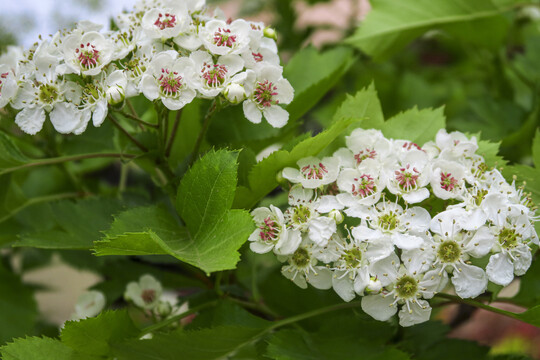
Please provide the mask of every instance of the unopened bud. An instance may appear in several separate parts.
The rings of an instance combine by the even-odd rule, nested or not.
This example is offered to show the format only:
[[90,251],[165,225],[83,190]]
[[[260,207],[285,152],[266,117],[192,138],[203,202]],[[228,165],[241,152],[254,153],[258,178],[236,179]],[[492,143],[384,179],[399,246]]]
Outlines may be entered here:
[[119,87],[115,86],[109,88],[106,92],[106,94],[107,100],[110,105],[117,105],[123,102],[125,98],[124,90]]
[[266,27],[263,32],[263,33],[265,37],[273,39],[277,41],[277,34],[274,28]]
[[224,92],[224,96],[225,96],[227,100],[233,104],[237,104],[243,101],[246,97],[245,89],[244,89],[243,85],[234,83],[228,85]]
[[167,317],[171,313],[172,309],[172,307],[170,303],[164,301],[160,301],[157,306],[156,309],[158,314],[163,317]]
[[382,289],[382,285],[380,281],[377,279],[372,277],[369,282],[366,288],[366,292],[369,294],[376,294],[380,293]]
[[331,211],[330,211],[328,215],[328,217],[333,218],[338,226],[340,224],[344,221],[344,217],[341,211],[335,209]]

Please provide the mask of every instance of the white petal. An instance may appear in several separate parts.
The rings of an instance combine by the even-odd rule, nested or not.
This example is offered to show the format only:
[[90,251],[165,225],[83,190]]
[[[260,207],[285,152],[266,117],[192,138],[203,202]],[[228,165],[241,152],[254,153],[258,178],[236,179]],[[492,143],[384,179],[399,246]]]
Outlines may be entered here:
[[289,113],[278,105],[271,105],[271,106],[263,110],[264,116],[270,125],[276,128],[280,128],[286,125],[289,118]]
[[472,265],[463,264],[459,264],[458,267],[461,271],[454,270],[453,275],[451,280],[455,288],[457,295],[463,298],[471,298],[476,297],[481,294],[486,290],[488,281],[487,277],[483,269]]
[[[271,249],[272,251],[273,245],[271,244],[265,244],[267,243],[253,241],[253,242],[250,243],[250,249],[254,252],[259,254],[263,254],[269,252]],[[258,236],[258,234],[259,230],[256,230]]]
[[274,250],[276,254],[284,255],[288,255],[293,253],[296,251],[302,240],[300,231],[296,230],[287,230],[285,228],[284,233],[286,230],[286,235],[282,235],[282,239],[280,239],[276,245],[275,250]]
[[395,281],[398,275],[398,270],[400,263],[399,259],[395,253],[391,253],[390,256],[373,264],[371,269],[371,273],[376,276],[383,286],[387,286]]
[[327,268],[322,266],[315,267],[316,272],[309,272],[306,276],[306,280],[313,286],[318,289],[326,290],[332,288],[332,271]]
[[307,283],[305,278],[304,277],[303,273],[298,272],[297,274],[295,270],[291,270],[291,266],[285,266],[283,267],[282,267],[281,271],[283,275],[284,276],[292,281],[298,286],[303,289],[307,289]]
[[391,241],[374,241],[369,243],[367,249],[365,253],[365,256],[371,264],[372,263],[381,260],[388,257],[394,250],[394,247]]
[[412,204],[414,203],[418,203],[428,198],[430,194],[429,190],[426,188],[421,188],[416,190],[405,193],[402,194],[403,199],[408,203]]
[[481,227],[474,235],[469,242],[465,245],[465,251],[472,256],[478,258],[483,256],[487,254],[491,250],[493,246],[495,241],[495,237],[487,227]]
[[93,124],[95,127],[99,127],[104,121],[107,115],[108,111],[108,104],[106,99],[102,99],[97,103],[96,107],[93,112],[92,119]]
[[482,209],[476,209],[474,210],[469,212],[469,217],[468,215],[467,220],[462,222],[462,225],[463,229],[468,230],[476,230],[480,228],[481,226],[485,225],[487,219],[487,215],[485,213]]
[[317,204],[317,211],[320,213],[327,213],[333,210],[342,210],[344,206],[340,204],[337,200],[336,196],[328,195],[324,195],[320,197],[319,198]]
[[19,112],[16,117],[15,122],[26,134],[34,135],[42,129],[43,124],[45,120],[45,113],[43,109],[38,107],[28,107]]
[[504,286],[508,285],[513,280],[514,276],[514,266],[510,259],[508,255],[502,253],[498,253],[490,257],[490,259],[486,269],[487,274],[490,281],[496,284]]
[[403,234],[397,233],[392,235],[392,239],[394,244],[399,248],[405,250],[409,250],[413,249],[420,248],[424,242],[424,241],[421,237],[413,235]]
[[410,310],[404,305],[398,314],[399,318],[399,324],[404,327],[408,327],[410,326],[428,321],[430,317],[432,309],[427,301],[423,300],[417,300],[416,303],[410,305]]
[[332,286],[334,290],[344,301],[348,302],[354,299],[356,295],[353,285],[353,281],[348,274],[344,276],[342,271],[336,271],[332,279]]
[[397,307],[392,304],[395,299],[391,296],[384,297],[381,295],[370,295],[362,298],[361,305],[363,311],[375,319],[381,321],[385,321],[391,318],[397,311]]
[[369,271],[367,267],[363,267],[365,268],[358,269],[357,272],[356,276],[354,280],[354,290],[357,294],[362,295],[367,285],[369,284],[370,280],[370,276]]
[[404,213],[401,218],[401,222],[405,224],[408,229],[419,232],[423,232],[429,229],[430,221],[431,221],[431,217],[428,211],[423,208],[419,207],[414,207],[407,209]]
[[262,118],[262,114],[260,110],[259,110],[254,102],[250,100],[247,100],[243,102],[243,109],[245,117],[251,122],[257,124],[261,122]]
[[309,237],[313,242],[319,246],[326,246],[331,236],[336,232],[337,228],[334,219],[327,217],[321,216],[310,221],[309,226]]
[[515,270],[514,270],[516,275],[520,276],[524,275],[529,268],[531,264],[532,260],[532,255],[530,249],[526,246],[518,247],[515,252],[515,259],[514,264]]
[[82,113],[72,104],[68,103],[59,103],[54,106],[54,108],[49,115],[51,122],[56,130],[60,133],[65,134],[71,133],[80,125]]

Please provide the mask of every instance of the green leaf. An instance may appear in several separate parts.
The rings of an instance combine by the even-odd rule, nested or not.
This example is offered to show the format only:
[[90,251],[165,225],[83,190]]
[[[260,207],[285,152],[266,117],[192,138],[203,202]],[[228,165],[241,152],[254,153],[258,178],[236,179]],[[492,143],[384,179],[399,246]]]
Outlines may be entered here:
[[502,156],[498,155],[501,142],[496,143],[484,140],[480,140],[476,143],[478,143],[478,149],[475,154],[481,155],[484,159],[486,164],[489,168],[496,167],[500,167],[504,166],[508,163]]
[[535,135],[532,146],[532,154],[534,163],[536,167],[536,168],[540,168],[540,129],[537,129]]
[[310,109],[317,104],[327,91],[331,89],[348,70],[355,60],[352,51],[344,47],[339,47],[319,54],[316,49],[311,46],[298,51],[285,67],[283,76],[290,82],[295,91],[294,100],[286,108],[290,115],[289,123],[303,116]]
[[155,206],[129,210],[116,217],[104,241],[95,242],[96,255],[135,255],[168,254],[197,267],[208,273],[228,269],[234,269],[240,257],[238,250],[253,230],[253,220],[246,210],[230,210],[234,197],[237,179],[237,153],[222,150],[210,152],[194,164],[184,177],[180,185],[176,204],[179,213],[187,226],[183,226],[167,209]]
[[420,146],[429,141],[433,141],[437,133],[440,129],[445,128],[445,124],[444,107],[434,109],[425,109],[419,110],[415,108],[408,110],[397,115],[388,120],[382,125],[381,129],[384,135],[389,138],[400,139],[406,139],[415,143]]
[[[397,2],[392,0],[377,0],[372,3],[372,9],[353,36],[347,39],[348,43],[359,48],[369,55],[376,59],[382,59],[399,51],[409,42],[431,29],[452,26],[457,27],[472,21],[491,19],[500,15],[502,10],[496,7],[491,0],[478,0],[474,1],[462,0],[402,0]],[[481,33],[486,37],[490,36],[490,32]],[[468,37],[473,36],[468,31]]]
[[37,319],[37,308],[33,293],[30,287],[24,285],[21,281],[19,277],[13,274],[0,265],[0,336],[0,345],[15,337],[23,336],[31,332]]
[[357,92],[354,96],[348,95],[334,115],[334,121],[338,121],[348,119],[354,119],[362,122],[361,124],[363,128],[378,128],[383,125],[384,119],[383,112],[381,106],[374,84],[372,83],[367,87]]
[[140,332],[134,324],[128,314],[127,310],[123,310],[102,312],[99,316],[78,321],[70,321],[66,323],[61,334],[61,339],[64,344],[81,353],[92,355],[106,356],[110,353],[111,345],[129,338],[137,338]]
[[128,341],[121,345],[115,346],[115,355],[123,359],[153,360],[157,359],[164,360],[178,360],[179,358],[194,360],[212,360],[225,359],[234,354],[241,348],[259,337],[266,329],[250,328],[235,326],[220,326],[215,328],[192,331],[177,331],[166,335],[160,334],[155,334],[152,339],[148,340]]
[[531,266],[523,277],[521,277],[520,284],[520,288],[518,294],[511,300],[521,305],[531,307],[540,303],[540,261],[536,260],[537,261],[533,261]]
[[56,222],[55,227],[51,230],[39,230],[21,235],[19,240],[13,246],[26,247],[33,247],[51,249],[91,249],[94,241],[98,240],[102,237],[101,232],[109,228],[113,219],[112,215],[120,211],[123,208],[119,200],[104,198],[90,198],[74,202],[67,200],[50,204],[50,213],[53,215]]
[[3,360],[29,360],[33,359],[46,360],[73,360],[74,351],[70,348],[57,340],[45,337],[41,338],[35,337],[28,337],[24,339],[17,339],[13,342],[6,345],[0,348],[0,352]]
[[533,307],[522,313],[516,315],[515,317],[518,319],[523,321],[540,328],[540,305],[537,305]]
[[21,152],[8,135],[2,131],[0,131],[0,169],[7,168],[24,164],[30,160],[24,155]]
[[290,166],[295,166],[297,161],[302,158],[309,156],[314,156],[318,154],[337,138],[354,121],[351,119],[336,121],[330,128],[313,137],[307,139],[299,143],[290,151],[283,150],[277,151],[255,165],[249,173],[249,187],[240,186],[237,190],[236,198],[234,200],[234,207],[239,208],[251,208],[262,198],[278,186],[276,175],[284,168]]
[[195,163],[182,180],[179,188],[176,203],[177,211],[188,227],[191,234],[195,237],[201,229],[202,224],[207,226],[216,222],[224,216],[227,211],[231,208],[237,183],[237,163],[238,153],[226,151],[211,151],[200,160]]

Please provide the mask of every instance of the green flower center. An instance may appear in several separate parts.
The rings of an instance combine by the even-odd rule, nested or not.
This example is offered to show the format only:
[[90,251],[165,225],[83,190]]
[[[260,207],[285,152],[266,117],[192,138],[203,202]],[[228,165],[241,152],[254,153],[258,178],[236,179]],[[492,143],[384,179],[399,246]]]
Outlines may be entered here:
[[410,298],[415,297],[416,294],[418,290],[418,283],[413,277],[409,276],[404,276],[404,277],[400,279],[397,283],[395,287],[397,293],[399,297],[404,298]]
[[309,265],[311,259],[309,253],[305,248],[301,247],[300,247],[293,253],[292,257],[292,261],[296,267],[301,268],[303,268]]
[[515,229],[507,228],[503,228],[500,232],[498,236],[499,244],[500,242],[501,246],[507,249],[511,249],[517,247],[519,239],[521,236],[517,233],[516,233]]
[[399,220],[396,214],[392,212],[390,212],[379,217],[378,223],[379,227],[385,230],[389,230],[390,231],[396,229],[399,223]]
[[302,224],[306,222],[310,218],[311,214],[311,212],[309,208],[303,205],[300,205],[295,208],[293,213],[292,218],[293,223],[298,224]]
[[357,267],[361,264],[362,254],[359,248],[353,248],[348,250],[344,251],[344,253],[341,257],[341,258],[345,263],[347,268],[355,268]]
[[58,90],[55,86],[48,84],[44,84],[40,86],[39,91],[39,98],[42,103],[49,104],[53,104],[58,98],[59,97]]
[[474,202],[477,205],[475,206],[480,206],[483,200],[487,194],[489,192],[486,190],[479,190],[475,193],[477,194],[473,196]]
[[459,260],[462,252],[461,247],[455,241],[449,240],[444,242],[440,245],[438,249],[437,254],[442,263],[453,263]]

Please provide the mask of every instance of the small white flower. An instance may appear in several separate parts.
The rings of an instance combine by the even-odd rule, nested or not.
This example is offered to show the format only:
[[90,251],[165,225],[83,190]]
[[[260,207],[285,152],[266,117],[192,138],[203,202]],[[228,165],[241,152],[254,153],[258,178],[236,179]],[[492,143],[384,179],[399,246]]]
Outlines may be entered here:
[[248,47],[250,42],[250,36],[251,26],[244,20],[240,19],[234,21],[229,24],[222,20],[211,20],[207,22],[205,26],[200,29],[200,38],[205,46],[211,54],[218,55],[236,54],[238,55],[245,51]]
[[162,293],[163,292],[161,283],[156,280],[153,276],[147,274],[140,277],[139,282],[130,282],[127,286],[124,294],[124,298],[129,301],[131,301],[137,306],[144,309],[152,310],[159,304]]
[[125,91],[127,87],[127,78],[124,72],[120,70],[117,70],[108,75],[105,81],[105,93],[107,100],[109,104],[114,105],[118,104],[124,101],[125,97]]
[[83,34],[75,32],[67,37],[63,42],[63,53],[66,66],[59,73],[66,74],[72,73],[86,75],[96,75],[100,73],[105,65],[109,64],[112,58],[114,48],[110,40],[106,39],[102,34],[94,31],[90,31]]
[[297,248],[295,252],[284,259],[288,262],[288,265],[283,266],[281,271],[284,276],[294,282],[298,286],[303,289],[307,288],[307,283],[309,283],[316,288],[321,289],[328,289],[332,287],[332,272],[327,268],[323,266],[317,266],[317,260],[313,255],[311,246],[304,243]]
[[243,85],[235,83],[230,83],[226,88],[224,92],[224,95],[227,100],[233,104],[237,104],[245,100],[246,96],[245,90]]
[[271,126],[278,128],[284,127],[289,118],[288,112],[281,107],[280,104],[288,104],[293,100],[294,90],[288,81],[282,77],[282,68],[269,65],[259,67],[256,71],[248,71],[248,76],[245,82],[245,86],[247,98],[243,103],[244,114],[248,120],[254,123],[260,123],[263,115]]
[[300,231],[292,229],[287,229],[283,214],[279,208],[270,205],[270,209],[266,208],[257,208],[251,213],[258,228],[249,236],[250,246],[251,250],[257,253],[266,253],[273,249],[276,254],[285,255],[292,254],[297,248],[302,241]]
[[452,160],[457,160],[474,155],[474,154],[478,148],[476,137],[473,137],[469,140],[463,133],[456,131],[449,134],[443,127],[436,135],[436,145],[440,150],[439,159]]
[[418,203],[429,197],[429,191],[426,187],[430,179],[431,170],[428,156],[424,151],[413,149],[404,153],[400,162],[392,166],[388,166],[383,173],[386,180],[386,186],[392,194],[401,196],[408,203]]
[[96,316],[102,311],[106,303],[106,299],[103,293],[95,290],[91,290],[84,293],[79,296],[75,305],[75,314],[73,314],[73,320],[83,319]]
[[154,8],[146,12],[142,18],[141,23],[147,37],[151,39],[168,39],[176,37],[181,32],[185,29],[186,25],[187,11],[180,3],[176,2],[174,8]]
[[465,189],[465,171],[464,167],[456,162],[452,162],[443,160],[438,160],[432,164],[433,170],[430,181],[434,195],[443,200],[452,199],[461,199]]
[[15,75],[9,67],[8,65],[0,63],[0,108],[4,107],[14,98],[16,94],[18,89],[17,82]]
[[299,169],[286,167],[282,173],[283,177],[294,183],[300,183],[304,188],[313,189],[333,183],[337,179],[339,171],[339,159],[334,157],[326,157],[322,159],[319,159],[315,157],[308,157],[299,160],[297,163]]

